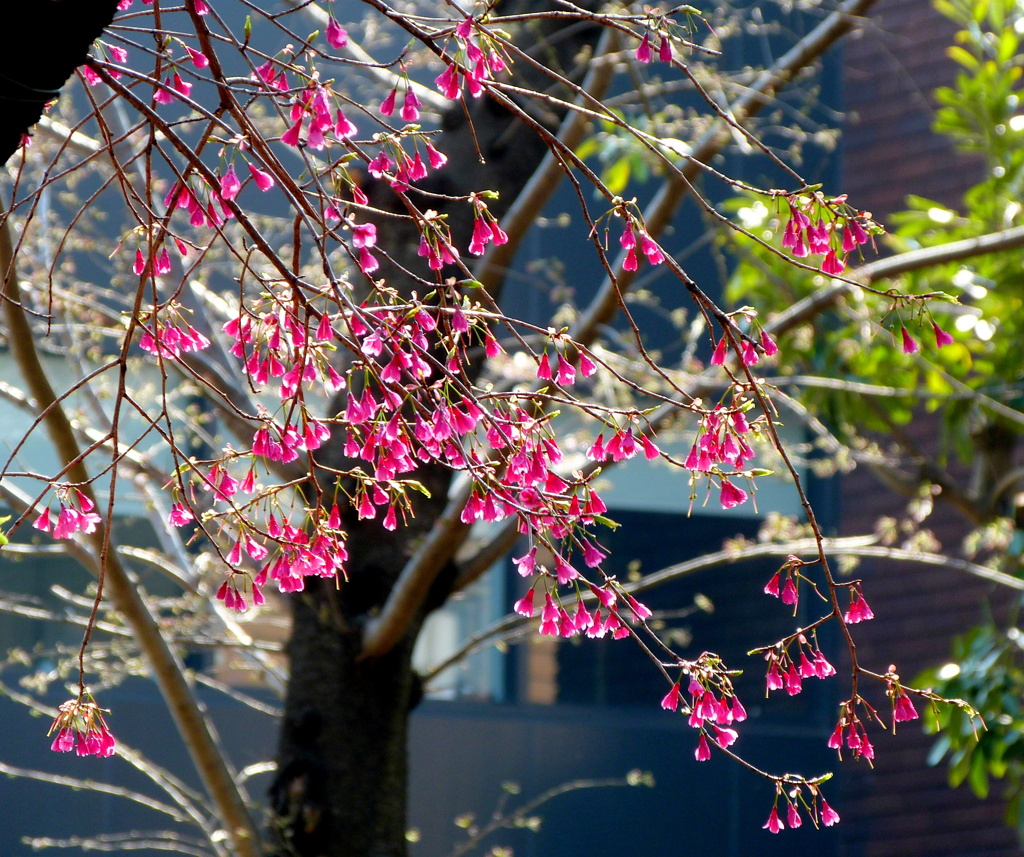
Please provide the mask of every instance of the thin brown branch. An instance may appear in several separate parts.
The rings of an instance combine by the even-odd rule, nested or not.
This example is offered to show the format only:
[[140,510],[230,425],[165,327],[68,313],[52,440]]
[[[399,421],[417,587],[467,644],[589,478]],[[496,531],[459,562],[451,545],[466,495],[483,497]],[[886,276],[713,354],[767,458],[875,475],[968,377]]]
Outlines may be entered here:
[[[487,252],[473,270],[475,278],[489,290],[493,291],[505,275],[522,240],[536,221],[537,215],[556,190],[565,170],[563,163],[549,150],[521,193],[502,219],[502,227],[510,238],[505,245],[491,245]],[[611,54],[617,49],[617,38],[613,31],[605,30],[597,47],[587,76],[580,88],[591,98],[600,100],[611,82],[614,72],[614,58]],[[565,148],[573,150],[578,147],[589,124],[589,117],[576,110],[570,110],[556,135]]]
[[[1018,227],[938,247],[910,251],[866,264],[852,271],[849,278],[853,282],[833,281],[814,294],[800,300],[765,324],[765,329],[774,336],[782,335],[798,326],[809,322],[838,303],[858,282],[871,283],[934,265],[985,255],[1024,246],[1024,227]],[[455,584],[456,589],[465,588],[489,568],[513,546],[518,535],[515,520],[505,522],[475,554],[460,563],[460,572]],[[1021,414],[963,385],[955,395],[976,399],[986,407],[1018,422],[1024,419]],[[713,369],[697,377],[685,391],[694,397],[715,387],[718,371]],[[649,421],[653,428],[674,414],[675,409],[665,406],[650,416]],[[603,469],[614,466],[614,462],[603,462]]]
[[[857,17],[863,16],[876,0],[848,0],[786,54],[771,68],[762,73],[745,94],[731,105],[730,112],[733,121],[741,127],[752,118],[803,69],[815,61],[837,40],[855,26]],[[644,224],[648,232],[655,238],[664,231],[701,170],[701,165],[709,162],[731,139],[731,123],[718,118],[701,138],[694,143],[686,165],[676,174],[669,177],[644,212]],[[635,277],[634,273],[623,270],[624,256],[615,263],[615,276],[606,280],[591,303],[580,315],[570,333],[574,340],[586,345],[595,339],[601,326],[608,323],[618,310],[621,292],[628,289]]]
[[880,280],[893,278],[903,274],[951,262],[999,252],[1024,246],[1024,226],[1005,230],[929,248],[916,249],[865,264],[850,272],[846,280],[833,280],[816,292],[796,302],[765,326],[771,333],[791,329],[816,317],[827,308],[836,304],[857,284],[869,285]]
[[[458,519],[468,497],[468,488],[455,494],[422,546],[406,565],[381,612],[367,627],[364,639],[364,657],[378,657],[388,651],[401,637],[440,570],[467,537],[470,528]],[[782,58],[774,67],[761,75],[748,92],[731,107],[731,116],[740,124],[751,118],[802,69],[819,57],[825,50],[854,25],[854,18],[870,8],[875,0],[849,0]],[[718,120],[694,147],[687,164],[677,175],[667,180],[645,213],[645,225],[653,236],[661,233],[689,189],[703,162],[709,161],[730,140],[730,121]],[[607,280],[595,299],[574,325],[571,335],[576,342],[587,345],[596,338],[599,327],[610,319],[619,308],[621,291],[631,284],[632,274],[624,270],[620,259],[615,275]],[[511,519],[502,529],[504,542],[509,548],[514,540],[516,521]],[[473,565],[479,575],[481,566]]]
[[[213,803],[228,831],[235,853],[240,857],[258,857],[258,834],[218,745],[213,726],[204,716],[185,677],[185,670],[180,658],[164,637],[157,622],[116,553],[106,549],[110,542],[106,522],[102,522],[87,538],[93,556],[106,556],[104,572],[111,597],[124,620],[131,626]],[[44,424],[59,459],[67,468],[67,479],[95,504],[89,476],[72,426],[53,389],[36,350],[32,331],[22,305],[12,238],[11,218],[8,212],[0,225],[0,272],[3,276],[3,311],[8,328],[11,353],[25,381],[28,393],[45,413]]]

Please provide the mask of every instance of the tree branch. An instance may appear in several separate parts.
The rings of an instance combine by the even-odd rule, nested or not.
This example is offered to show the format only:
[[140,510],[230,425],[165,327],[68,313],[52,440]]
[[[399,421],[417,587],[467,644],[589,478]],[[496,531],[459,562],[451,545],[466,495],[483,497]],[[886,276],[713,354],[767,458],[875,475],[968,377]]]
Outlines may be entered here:
[[[367,625],[364,638],[363,657],[378,657],[388,651],[401,637],[437,575],[468,535],[471,527],[462,523],[459,517],[469,497],[469,487],[465,488],[452,496],[444,512],[421,547],[406,565],[380,614]],[[731,108],[732,121],[742,123],[752,117],[803,68],[820,56],[834,41],[851,29],[856,16],[868,10],[875,0],[849,0],[791,50],[771,69],[761,74],[756,82]],[[694,147],[686,166],[668,179],[645,213],[645,224],[652,235],[661,234],[703,165],[717,154],[730,138],[730,122],[719,119]],[[587,345],[595,339],[600,325],[609,320],[618,309],[619,295],[633,281],[633,275],[623,269],[620,258],[615,277],[607,280],[592,303],[573,327],[570,334],[576,342]],[[507,550],[515,539],[516,522],[513,517],[502,529]],[[567,119],[562,129],[575,127]],[[525,209],[517,216],[525,219]],[[493,276],[495,268],[487,272]]]
[[[418,550],[405,565],[380,613],[368,622],[363,639],[363,657],[376,658],[389,651],[405,632],[438,575],[471,528],[459,519],[468,497],[471,486],[466,485],[456,491]],[[550,149],[502,221],[510,240],[503,246],[493,246],[473,272],[489,291],[494,289],[504,276],[516,249],[536,217],[536,213],[551,196],[565,168]],[[595,61],[582,87],[591,97],[600,98],[611,82],[614,67],[606,53],[616,41],[615,35],[606,31],[599,44]],[[563,121],[557,139],[571,149],[582,139],[588,120],[577,112],[570,112]]]
[[[238,857],[258,857],[258,833],[218,746],[213,725],[206,719],[185,678],[184,665],[163,635],[156,621],[115,551],[108,551],[107,522],[103,521],[87,538],[94,556],[105,558],[104,572],[112,599],[126,622],[132,627],[196,767],[224,824]],[[67,479],[96,504],[90,481],[72,426],[51,385],[35,349],[32,331],[21,302],[12,237],[11,216],[7,213],[0,224],[0,273],[3,277],[2,304],[8,328],[11,352],[24,378],[30,395],[44,414],[43,421],[59,459],[67,466]]]
[[[473,269],[474,276],[492,294],[505,275],[523,239],[536,220],[537,214],[551,197],[565,173],[564,163],[549,149],[541,163],[502,220],[502,227],[510,239],[503,245],[492,245]],[[618,38],[614,31],[605,30],[597,47],[587,76],[580,87],[592,99],[602,99],[614,75],[615,59],[612,54],[617,48]],[[572,109],[564,119],[556,137],[568,150],[576,149],[581,143],[591,117]],[[583,98],[577,97],[577,104],[581,104]]]
[[812,319],[829,307],[835,304],[853,288],[937,265],[1024,246],[1024,226],[1009,229],[930,248],[916,249],[865,264],[852,271],[847,278],[833,280],[816,292],[798,301],[777,316],[764,327],[771,332],[786,330]]
[[[803,69],[818,58],[837,40],[854,27],[856,17],[864,15],[876,0],[848,0],[786,54],[771,68],[762,73],[742,97],[730,107],[730,121],[741,127],[754,116]],[[646,230],[655,238],[663,232],[702,169],[731,140],[732,123],[719,117],[695,144],[687,157],[687,164],[667,179],[643,213]],[[576,321],[570,334],[574,340],[586,345],[596,339],[600,326],[608,323],[617,312],[621,292],[628,289],[635,278],[635,272],[624,271],[624,254],[615,262],[615,276],[605,280],[594,299]]]
[[[939,264],[1024,246],[1024,227],[1017,227],[939,247],[911,251],[868,263],[852,271],[847,281],[834,280],[814,294],[802,299],[764,325],[765,330],[777,337],[802,324],[807,323],[840,301],[851,288]],[[511,549],[518,535],[517,522],[511,519],[502,524],[495,534],[471,557],[460,564],[460,572],[453,587],[457,590],[469,585]],[[709,369],[696,378],[685,392],[697,397],[714,386],[719,376],[717,369]],[[1024,416],[965,387],[961,394],[984,399],[985,405],[1016,421],[1024,421]],[[662,405],[648,420],[655,427],[676,412],[674,408]],[[609,460],[601,465],[604,470],[615,465]],[[591,464],[583,473],[592,472],[595,466]]]
[[[910,562],[956,570],[1014,590],[1024,592],[1024,581],[1012,575],[970,561],[925,551],[917,551],[878,545],[874,536],[823,539],[824,549],[832,556],[868,557],[900,562]],[[635,583],[622,585],[625,591],[634,595],[711,568],[772,557],[817,553],[818,546],[813,537],[780,543],[760,544],[718,551],[650,573]],[[493,641],[536,620],[514,614],[509,614],[466,640],[458,650],[424,672],[423,679],[427,681],[464,658],[490,645]],[[581,599],[588,604],[597,599],[591,592],[584,592]]]

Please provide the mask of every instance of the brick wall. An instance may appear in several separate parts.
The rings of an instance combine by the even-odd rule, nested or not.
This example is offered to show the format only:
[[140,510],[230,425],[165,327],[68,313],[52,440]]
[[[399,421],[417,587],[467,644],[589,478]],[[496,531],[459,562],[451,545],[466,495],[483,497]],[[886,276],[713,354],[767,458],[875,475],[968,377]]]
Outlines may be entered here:
[[932,7],[931,0],[880,0],[862,30],[845,44],[845,69],[844,186],[853,204],[882,218],[903,207],[909,192],[955,206],[964,190],[979,174],[978,164],[957,153],[948,141],[931,133],[930,127],[934,117],[933,89],[953,82],[956,68],[945,54],[956,28]]
[[[910,192],[953,206],[979,174],[977,163],[955,153],[949,142],[930,133],[934,107],[931,91],[952,81],[956,68],[944,53],[952,42],[953,26],[933,9],[929,0],[882,0],[863,33],[845,46],[845,90],[847,118],[844,140],[844,186],[853,204],[883,218],[900,208]],[[850,821],[846,842],[849,854],[867,857],[958,857],[980,855],[1004,857],[1023,854],[1013,831],[1002,824],[1003,808],[998,799],[979,801],[965,788],[953,790],[946,785],[946,768],[927,768],[926,759],[932,740],[912,724],[897,737],[877,735],[877,761],[873,771],[861,763],[847,767],[844,821]],[[909,680],[922,668],[943,663],[949,656],[949,639],[983,619],[991,589],[987,584],[963,575],[897,564],[865,563],[861,570],[876,620],[857,627],[858,653],[867,666],[883,671],[894,658],[903,678]],[[898,514],[902,504],[863,467],[844,479],[841,500],[843,529],[846,534],[869,532],[878,516]],[[956,546],[966,527],[956,513],[939,501],[929,525],[949,549]],[[909,428],[915,442],[934,448],[935,424],[924,418]]]

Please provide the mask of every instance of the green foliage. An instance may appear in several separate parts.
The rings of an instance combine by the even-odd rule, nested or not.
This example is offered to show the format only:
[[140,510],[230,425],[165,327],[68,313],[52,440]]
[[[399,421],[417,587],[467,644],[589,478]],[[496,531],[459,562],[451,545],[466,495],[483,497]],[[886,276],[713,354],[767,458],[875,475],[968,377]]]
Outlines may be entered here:
[[991,779],[1007,780],[1007,822],[1021,827],[1022,781],[1024,774],[1024,641],[1018,628],[1005,633],[990,623],[975,629],[955,642],[951,663],[926,673],[914,681],[916,686],[930,687],[942,696],[967,700],[979,713],[980,718],[973,718],[954,706],[937,706],[924,718],[927,732],[940,734],[928,758],[935,765],[948,756],[950,782],[954,787],[966,783],[979,798],[989,795]]
[[[847,386],[807,386],[800,399],[842,439],[854,444],[873,431],[885,442],[922,410],[938,410],[948,451],[971,463],[991,453],[982,439],[996,430],[1019,446],[1022,424],[1006,418],[1006,410],[1024,411],[1024,383],[1020,345],[1024,338],[1024,250],[1011,250],[916,270],[893,285],[906,295],[951,292],[957,302],[910,303],[891,294],[854,293],[852,301],[836,312],[798,329],[779,345],[786,359],[778,374],[842,379]],[[1024,176],[1024,112],[1020,112],[1020,81],[1024,60],[1024,4],[1007,0],[937,0],[937,8],[961,27],[948,55],[960,66],[953,86],[936,91],[939,108],[934,127],[974,160],[981,181],[965,193],[961,211],[921,197],[910,197],[905,211],[891,218],[885,242],[895,252],[932,248],[1021,225]],[[1006,631],[987,623],[955,642],[953,662],[919,677],[913,684],[965,702],[965,707],[937,706],[926,719],[926,729],[938,735],[929,760],[934,764],[947,760],[951,785],[967,784],[978,797],[988,796],[992,779],[1007,782],[1008,821],[1024,830],[1024,634],[1015,626]],[[733,203],[733,214],[761,244],[739,241],[739,261],[729,287],[729,299],[780,310],[828,285],[826,275],[810,270],[796,276],[775,251],[789,212],[783,202],[775,212],[752,197]],[[1012,537],[987,546],[994,562],[1010,573],[1019,572],[1022,534],[1018,529]],[[920,354],[904,354],[898,344],[901,324],[922,342]],[[939,350],[929,336],[932,321],[954,334],[956,342]],[[993,456],[991,470],[1002,479],[1014,466]],[[887,312],[884,331],[871,322]],[[1012,481],[991,492],[1011,493]],[[982,718],[972,718],[968,706],[978,710]],[[985,514],[999,514],[993,503]]]
[[[780,345],[785,359],[779,374],[829,377],[850,383],[808,388],[800,396],[843,441],[851,442],[868,431],[889,435],[923,410],[940,412],[947,450],[968,461],[978,453],[970,438],[979,428],[999,420],[999,406],[1020,410],[1024,406],[1019,347],[1024,338],[1024,251],[1014,250],[928,267],[905,275],[881,296],[859,291],[840,310],[796,330]],[[1018,113],[1020,73],[1024,63],[1024,7],[1009,0],[939,0],[938,7],[962,27],[949,54],[961,67],[954,86],[935,93],[941,105],[934,129],[952,138],[960,150],[975,157],[981,181],[965,193],[960,212],[922,197],[910,197],[906,211],[891,218],[884,243],[895,252],[932,248],[1021,225],[1024,172],[1024,113]],[[828,277],[816,271],[795,272],[776,252],[789,212],[780,200],[773,211],[761,200],[750,198],[733,202],[733,212],[750,233],[768,246],[730,236],[723,238],[740,260],[729,283],[729,299],[781,312],[794,301],[828,286]],[[920,354],[905,355],[900,348],[900,328],[904,325],[921,345]],[[908,296],[942,292],[952,295],[955,301],[908,301],[895,296],[897,291]],[[932,322],[955,335],[955,343],[939,350],[933,339]],[[1019,434],[1019,423],[1008,428]]]

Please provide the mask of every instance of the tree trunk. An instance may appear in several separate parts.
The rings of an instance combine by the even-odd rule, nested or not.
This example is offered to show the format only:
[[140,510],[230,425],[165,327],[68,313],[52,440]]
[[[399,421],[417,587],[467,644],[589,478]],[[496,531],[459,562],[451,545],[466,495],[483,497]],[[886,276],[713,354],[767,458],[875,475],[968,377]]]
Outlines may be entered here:
[[[288,647],[291,669],[278,757],[279,772],[270,791],[274,821],[284,854],[306,857],[401,857],[406,854],[407,729],[409,714],[422,695],[410,661],[415,640],[426,614],[446,600],[455,574],[442,574],[415,621],[397,646],[379,660],[360,660],[362,626],[383,604],[409,556],[444,507],[451,473],[429,464],[412,476],[429,487],[431,498],[418,500],[410,525],[389,533],[373,521],[356,521],[353,512],[348,515],[349,580],[338,587],[325,582],[292,599],[293,630]],[[421,184],[428,191],[456,196],[479,190],[498,190],[500,198],[488,206],[499,218],[519,194],[548,149],[537,134],[489,98],[466,102],[473,123],[470,129],[462,104],[455,104],[442,121],[443,134],[437,145],[449,158],[448,166]],[[580,49],[596,42],[598,27],[576,27],[562,38],[531,30],[529,39],[544,43],[543,61],[566,74]],[[379,242],[399,264],[431,276],[415,253],[420,236],[408,223],[391,218],[377,220]],[[442,207],[434,197],[427,206],[446,214],[457,246],[465,247],[472,227],[472,208],[464,202]],[[379,182],[367,189],[374,206],[404,212],[392,189]],[[523,62],[515,66],[516,83],[548,87]],[[340,466],[343,431],[332,439],[324,457],[333,466]],[[413,289],[394,268],[384,273],[391,287]],[[562,117],[552,113],[542,121],[552,129]]]
[[22,136],[38,121],[46,104],[56,98],[74,69],[85,61],[88,49],[112,20],[117,8],[117,0],[34,0],[16,5],[17,33],[5,40],[4,50],[0,55],[0,164],[5,163],[20,146]]

